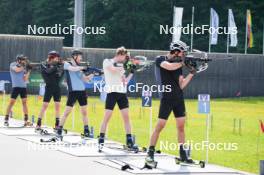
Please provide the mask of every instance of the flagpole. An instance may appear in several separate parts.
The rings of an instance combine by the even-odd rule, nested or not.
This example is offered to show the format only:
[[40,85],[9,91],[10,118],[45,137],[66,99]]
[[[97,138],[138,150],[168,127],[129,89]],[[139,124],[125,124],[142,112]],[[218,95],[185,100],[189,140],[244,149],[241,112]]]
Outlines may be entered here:
[[248,46],[247,42],[248,28],[247,27],[248,23],[247,19],[248,21],[248,11],[247,9],[246,16],[246,26],[245,30],[246,28],[245,37],[245,54],[247,54],[247,44]]
[[190,49],[192,52],[193,48],[193,35],[194,21],[194,6],[192,6],[192,25],[191,38],[191,45]]
[[264,54],[264,22],[263,24],[263,56]]
[[229,51],[229,35],[230,37],[229,30],[230,25],[230,21],[229,17],[230,19],[229,14],[230,16],[229,12],[229,8],[228,10],[228,28],[227,41],[227,48],[226,52],[228,55]]
[[[210,30],[208,31],[209,33],[209,47],[208,51],[210,54],[211,50],[211,37]],[[210,28],[212,24],[211,23],[211,7],[210,10]]]

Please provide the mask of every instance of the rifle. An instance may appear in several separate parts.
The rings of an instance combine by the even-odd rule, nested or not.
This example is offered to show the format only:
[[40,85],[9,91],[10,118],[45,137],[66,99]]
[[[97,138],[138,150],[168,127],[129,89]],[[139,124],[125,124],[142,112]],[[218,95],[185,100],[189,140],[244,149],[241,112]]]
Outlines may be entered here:
[[83,72],[86,76],[92,74],[94,74],[96,76],[100,76],[104,74],[103,70],[98,68],[92,67],[91,66],[89,62],[82,62],[78,65],[81,66],[85,67],[85,70],[84,68]]
[[126,61],[123,63],[115,63],[114,66],[119,67],[124,67],[125,71],[128,72],[134,73],[135,72],[140,72],[145,70],[149,68],[155,61],[147,60],[147,57],[139,55],[137,56],[132,57],[128,56],[126,57]]
[[208,54],[205,52],[198,50],[194,49],[192,53],[187,54],[183,60],[181,59],[177,60],[177,62],[185,61],[184,62],[185,65],[189,71],[196,71],[194,72],[198,73],[202,72],[208,69],[209,65],[208,63],[212,61],[221,60],[226,60],[231,61],[233,60],[232,56],[228,56],[223,58],[215,59],[213,59],[209,58]]

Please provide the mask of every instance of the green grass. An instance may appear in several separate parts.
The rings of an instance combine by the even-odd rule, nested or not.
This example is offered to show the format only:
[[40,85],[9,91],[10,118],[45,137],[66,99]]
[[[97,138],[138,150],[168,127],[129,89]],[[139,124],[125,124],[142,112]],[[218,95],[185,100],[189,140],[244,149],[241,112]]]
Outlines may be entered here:
[[[264,97],[252,98],[220,99],[213,99],[211,103],[211,111],[213,116],[212,125],[210,132],[210,142],[215,143],[237,143],[238,150],[232,151],[209,151],[209,162],[249,172],[258,173],[259,169],[259,160],[264,157],[264,134],[260,134],[259,119],[264,120]],[[141,108],[141,99],[130,98],[130,117],[131,117],[133,133],[136,134],[137,143],[143,146],[147,146],[149,141],[149,108]],[[206,122],[206,115],[197,114],[197,100],[186,100],[186,105],[188,116],[186,126],[186,136],[187,140],[191,140],[195,143],[205,140]],[[98,134],[104,111],[104,105],[97,97],[89,97],[88,101],[89,105],[88,107],[90,126],[94,126],[96,135]],[[116,107],[108,128],[107,136],[111,139],[122,142],[125,142],[125,133],[118,107]],[[177,136],[175,120],[173,116],[170,116],[166,127],[162,133],[159,141],[167,141],[170,143],[176,143],[177,141],[176,134]],[[78,105],[76,105],[75,112],[75,127],[72,129],[72,119],[70,115],[66,123],[65,128],[76,131],[81,132],[83,127]],[[41,106],[41,100],[37,100],[34,96],[29,96],[29,103],[30,115],[33,115],[37,116]],[[47,117],[42,121],[48,125],[54,125],[54,110],[53,103],[51,103],[46,115]],[[233,118],[242,118],[242,135],[236,134],[233,133]],[[21,102],[19,99],[13,110],[15,118],[22,118],[22,113]],[[157,120],[159,101],[154,99],[153,104],[153,128]],[[205,159],[205,151],[200,151],[192,150],[192,157],[195,159]],[[66,97],[63,97],[62,101],[62,113],[65,106]],[[172,154],[177,155],[179,151],[175,150],[167,151],[163,150]],[[258,138],[259,140],[259,151],[257,154],[257,148]],[[3,101],[1,96],[1,102]]]

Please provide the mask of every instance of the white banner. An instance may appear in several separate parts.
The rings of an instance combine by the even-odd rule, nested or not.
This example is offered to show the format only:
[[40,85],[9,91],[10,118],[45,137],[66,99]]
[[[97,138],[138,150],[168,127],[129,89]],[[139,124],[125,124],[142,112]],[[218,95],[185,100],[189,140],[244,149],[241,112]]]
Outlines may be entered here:
[[45,88],[46,84],[44,83],[40,83],[39,86],[39,96],[44,96],[45,92]]
[[0,81],[0,92],[5,92],[5,81]]
[[173,33],[172,40],[174,42],[180,40],[181,36],[182,20],[183,12],[183,8],[181,7],[174,7],[173,23],[173,28],[175,29]]
[[210,23],[210,27],[212,27],[213,28],[210,34],[211,36],[210,44],[212,45],[216,45],[217,43],[218,37],[218,33],[216,32],[218,27],[219,27],[219,17],[216,11],[212,8],[211,7],[210,13],[210,17],[211,15],[210,20],[211,18]]
[[228,14],[228,32],[230,36],[230,42],[229,46],[234,47],[238,46],[237,45],[237,33],[234,33],[234,29],[237,28],[235,23],[234,16],[232,10],[233,9],[229,9]]

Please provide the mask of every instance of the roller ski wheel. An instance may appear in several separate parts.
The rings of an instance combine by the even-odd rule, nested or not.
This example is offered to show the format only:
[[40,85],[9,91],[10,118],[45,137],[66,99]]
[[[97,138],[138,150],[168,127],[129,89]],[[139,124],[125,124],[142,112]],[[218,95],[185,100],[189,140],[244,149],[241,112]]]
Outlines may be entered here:
[[205,168],[205,161],[199,161],[199,164],[201,168]]
[[147,148],[146,147],[142,147],[142,152],[147,152]]
[[159,163],[152,158],[148,156],[147,158],[146,156],[145,163],[145,164],[143,168],[141,169],[146,169],[144,168],[149,169],[157,168],[157,164]]
[[200,166],[201,168],[205,168],[205,162],[203,161],[196,161],[191,159],[185,160],[180,159],[182,158],[176,157],[175,158],[175,163],[178,165],[185,165],[186,166],[191,165]]
[[100,140],[98,143],[98,152],[101,153],[103,152],[104,144],[105,143],[100,143]]

